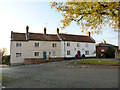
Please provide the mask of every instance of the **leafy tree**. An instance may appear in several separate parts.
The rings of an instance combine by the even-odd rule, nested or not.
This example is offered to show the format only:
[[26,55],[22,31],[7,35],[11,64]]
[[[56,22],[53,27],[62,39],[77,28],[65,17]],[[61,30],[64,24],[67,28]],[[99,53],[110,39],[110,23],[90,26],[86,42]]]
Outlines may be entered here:
[[3,49],[0,49],[1,56],[3,59],[3,55],[4,57],[7,53],[7,49],[5,48],[1,48]]
[[[65,27],[70,25],[72,21],[76,22],[76,24],[82,27],[82,32],[87,31],[88,29],[92,32],[90,33],[101,33],[102,26],[107,25],[108,25],[114,29],[114,31],[118,31],[118,25],[120,18],[120,17],[118,17],[119,10],[120,6],[120,2],[108,2],[105,0],[107,2],[80,2],[82,1],[86,1],[84,0],[71,0],[70,2],[70,0],[66,2],[51,2],[51,8],[55,8],[57,10],[55,11],[61,12],[61,14],[64,18],[64,19],[60,21],[64,25],[60,28],[64,29]],[[120,28],[120,23],[119,26]]]
[[108,58],[115,58],[115,48],[113,46],[109,46],[106,52],[105,53],[105,57]]
[[6,56],[4,56],[2,62],[3,63],[8,63],[9,65],[10,61],[10,55]]

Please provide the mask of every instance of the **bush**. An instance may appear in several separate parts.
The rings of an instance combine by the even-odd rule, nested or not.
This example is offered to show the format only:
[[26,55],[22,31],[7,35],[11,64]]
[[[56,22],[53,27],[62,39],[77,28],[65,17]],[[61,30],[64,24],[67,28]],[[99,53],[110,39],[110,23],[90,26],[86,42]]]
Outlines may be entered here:
[[108,47],[107,51],[105,53],[105,57],[108,58],[115,58],[115,48],[113,46],[109,46],[111,47]]
[[9,63],[10,61],[10,55],[6,56],[4,56],[2,60],[2,63]]

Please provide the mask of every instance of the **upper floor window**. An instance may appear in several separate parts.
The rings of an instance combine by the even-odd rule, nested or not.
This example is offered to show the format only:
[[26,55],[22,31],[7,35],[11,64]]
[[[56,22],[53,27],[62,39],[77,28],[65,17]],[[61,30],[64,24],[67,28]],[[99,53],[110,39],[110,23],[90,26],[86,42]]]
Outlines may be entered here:
[[70,46],[70,43],[67,43],[67,46]]
[[88,47],[88,43],[86,43],[85,46]]
[[67,55],[70,55],[70,51],[67,51]]
[[39,56],[39,52],[34,52],[34,56],[38,57]]
[[89,55],[89,51],[85,51],[85,55]]
[[41,45],[39,43],[35,43],[35,47],[39,47]]
[[77,47],[80,47],[80,45],[81,44],[77,43]]
[[52,47],[57,47],[57,44],[56,43],[52,43]]
[[22,54],[20,53],[16,53],[16,56],[17,58],[21,57]]
[[101,52],[104,52],[104,49],[102,49]]
[[21,47],[21,43],[16,43],[16,47]]

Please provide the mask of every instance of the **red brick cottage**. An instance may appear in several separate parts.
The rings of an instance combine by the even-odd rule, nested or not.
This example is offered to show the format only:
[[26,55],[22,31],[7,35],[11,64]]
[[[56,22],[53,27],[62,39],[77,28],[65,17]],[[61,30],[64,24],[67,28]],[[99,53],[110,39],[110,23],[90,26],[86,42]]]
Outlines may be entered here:
[[116,51],[118,48],[119,47],[111,44],[106,43],[105,39],[104,42],[103,42],[96,44],[96,55],[99,59],[101,57],[106,58],[105,53],[108,49],[108,47],[113,46]]

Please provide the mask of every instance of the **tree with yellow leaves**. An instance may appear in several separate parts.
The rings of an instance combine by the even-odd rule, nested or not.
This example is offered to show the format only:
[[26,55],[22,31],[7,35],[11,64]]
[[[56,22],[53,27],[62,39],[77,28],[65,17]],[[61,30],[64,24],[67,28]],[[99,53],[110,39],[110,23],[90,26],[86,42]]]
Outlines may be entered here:
[[102,28],[102,26],[104,26],[108,25],[114,29],[114,31],[118,31],[118,24],[120,28],[119,22],[120,18],[119,16],[118,18],[118,15],[120,8],[119,4],[120,2],[110,2],[106,1],[102,2],[80,2],[80,0],[73,0],[75,1],[71,0],[70,2],[70,0],[66,2],[51,2],[51,8],[55,8],[58,12],[61,12],[61,14],[64,18],[64,19],[60,21],[64,25],[60,28],[64,29],[65,27],[70,25],[72,21],[76,22],[77,25],[82,27],[82,32],[89,30],[87,29],[91,30],[92,33],[100,33]]

